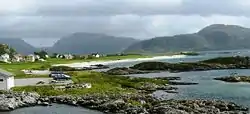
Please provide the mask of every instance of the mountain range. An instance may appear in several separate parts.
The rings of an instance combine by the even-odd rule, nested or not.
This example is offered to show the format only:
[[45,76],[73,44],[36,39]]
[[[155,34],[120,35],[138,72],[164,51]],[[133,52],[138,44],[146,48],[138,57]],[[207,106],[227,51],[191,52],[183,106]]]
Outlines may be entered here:
[[129,46],[134,43],[140,41],[135,39],[126,37],[119,37],[111,36],[103,34],[91,33],[87,33],[77,32],[79,33],[74,33],[68,36],[62,38],[55,43],[52,47],[36,48],[25,42],[24,40],[16,38],[0,38],[0,43],[5,44],[7,44],[14,48],[18,53],[25,54],[33,54],[34,51],[36,51],[44,49],[50,53],[62,53],[81,54],[102,53],[102,54],[117,53],[121,52]]
[[189,51],[193,51],[214,50],[221,50],[242,49],[246,49],[246,48],[250,49],[250,29],[235,25],[214,24],[206,27],[196,33],[190,34],[183,34],[179,35],[171,36],[158,37],[136,43],[128,47],[125,51],[126,52],[141,52],[160,53],[164,52]]
[[61,39],[55,43],[53,47],[49,48],[50,53],[51,52],[62,53],[82,54],[97,53],[101,53],[105,54],[110,53],[116,53],[121,52],[129,46],[139,41],[140,40],[138,40],[131,38],[119,37],[111,36],[103,34],[89,33],[75,33]]
[[38,48],[36,48],[31,45],[27,43],[23,40],[19,38],[0,38],[0,43],[3,44],[7,44],[11,47],[15,49],[18,53],[25,54],[32,54],[33,52],[38,50]]
[[[62,38],[55,43],[52,47],[46,48],[48,52],[53,53],[67,53],[78,54],[101,53],[105,54],[110,53],[114,53],[123,52],[130,53],[134,52],[139,53],[155,53],[183,51],[194,51],[217,50],[221,50],[244,49],[250,49],[250,29],[235,25],[214,24],[206,27],[195,33],[191,34],[183,34],[171,36],[156,37],[148,40],[142,40],[142,41],[131,38],[123,37],[117,37],[103,34],[91,33],[86,33],[80,32],[71,34]],[[14,48],[18,52],[24,54],[29,54],[40,49],[32,46],[21,39],[15,38],[0,38],[0,43],[4,43],[9,45]]]

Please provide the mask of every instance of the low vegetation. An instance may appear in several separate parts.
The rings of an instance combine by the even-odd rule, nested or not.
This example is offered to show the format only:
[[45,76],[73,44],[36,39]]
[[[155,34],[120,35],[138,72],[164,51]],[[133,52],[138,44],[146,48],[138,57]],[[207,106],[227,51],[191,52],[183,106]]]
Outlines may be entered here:
[[16,78],[21,78],[38,77],[45,77],[43,76],[37,76],[27,75],[21,70],[47,70],[52,66],[50,65],[59,64],[64,64],[80,62],[98,61],[116,60],[123,59],[136,58],[140,58],[151,57],[153,56],[136,55],[135,53],[135,55],[117,56],[104,57],[88,59],[74,59],[70,60],[64,59],[54,58],[50,58],[43,62],[38,61],[36,62],[20,62],[8,64],[9,63],[0,63],[0,68],[4,69],[16,75],[15,79]]
[[77,69],[72,67],[64,66],[54,66],[48,69],[51,71],[77,71]]
[[216,58],[203,61],[188,63],[175,63],[157,62],[145,62],[137,64],[129,68],[140,70],[145,70],[152,71],[156,70],[167,71],[176,72],[195,71],[213,70],[228,69],[250,69],[250,64],[249,57],[218,57],[220,58]]
[[115,94],[130,93],[136,93],[142,84],[146,83],[153,83],[159,85],[163,85],[168,83],[168,80],[160,79],[140,78],[134,78],[119,76],[113,76],[102,73],[87,71],[83,71],[85,72],[68,72],[72,77],[73,82],[78,84],[85,83],[90,83],[92,84],[92,88],[86,89],[74,89],[62,90],[54,89],[54,85],[46,86],[34,86],[16,87],[12,89],[15,91],[38,92],[39,94],[48,96],[57,95],[69,94],[73,95],[92,94],[90,93],[97,94],[110,94],[117,93]]
[[249,65],[250,61],[250,58],[248,56],[244,57],[237,56],[235,57],[220,57],[216,58],[203,61],[200,62],[206,63],[210,63],[225,64],[242,64]]
[[215,80],[219,80],[227,82],[245,82],[250,83],[250,76],[229,76],[227,77],[222,77],[214,78]]
[[199,55],[199,53],[195,52],[181,52],[180,54],[182,55],[195,56]]

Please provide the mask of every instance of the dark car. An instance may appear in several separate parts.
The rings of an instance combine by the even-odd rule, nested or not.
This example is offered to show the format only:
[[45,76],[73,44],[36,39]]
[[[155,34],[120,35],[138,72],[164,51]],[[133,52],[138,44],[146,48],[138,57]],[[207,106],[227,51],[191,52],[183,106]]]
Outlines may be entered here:
[[52,76],[54,80],[67,80],[71,79],[71,76],[64,74],[55,74]]
[[54,75],[63,74],[65,73],[58,71],[52,71],[49,75],[49,77],[53,77]]

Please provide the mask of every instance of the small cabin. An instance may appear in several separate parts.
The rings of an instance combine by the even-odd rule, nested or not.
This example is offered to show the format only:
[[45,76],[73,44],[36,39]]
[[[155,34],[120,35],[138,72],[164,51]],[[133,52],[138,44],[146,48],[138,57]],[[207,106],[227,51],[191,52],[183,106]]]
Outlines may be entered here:
[[0,90],[10,90],[13,86],[14,88],[14,74],[13,74],[2,69],[0,69]]

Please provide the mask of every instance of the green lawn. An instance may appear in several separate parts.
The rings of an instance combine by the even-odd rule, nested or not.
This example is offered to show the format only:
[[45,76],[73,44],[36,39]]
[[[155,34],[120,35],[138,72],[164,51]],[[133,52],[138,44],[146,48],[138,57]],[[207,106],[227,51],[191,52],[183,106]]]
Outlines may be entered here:
[[141,58],[152,57],[154,56],[137,55],[129,55],[127,56],[115,56],[105,57],[89,59],[77,59],[71,60],[61,59],[51,58],[44,62],[33,62],[11,63],[12,64],[4,63],[0,63],[0,68],[1,68],[10,72],[14,73],[17,76],[14,78],[23,78],[40,77],[47,77],[45,76],[39,76],[25,75],[21,70],[27,69],[25,70],[38,69],[42,69],[42,70],[50,68],[51,65],[56,64],[63,64],[74,63],[81,62],[98,61],[102,61],[115,60],[124,59]]
[[145,82],[154,83],[158,85],[166,84],[169,82],[166,80],[147,78],[132,78],[120,76],[114,76],[92,71],[84,71],[82,72],[69,72],[69,73],[72,77],[73,82],[76,83],[90,83],[92,84],[92,88],[88,89],[77,89],[61,90],[57,90],[53,89],[53,86],[33,86],[17,87],[13,88],[14,91],[18,91],[37,92],[42,95],[46,96],[51,95],[60,95],[67,94],[74,95],[93,94],[111,94],[116,93],[114,94],[132,93],[136,93],[138,88]]

